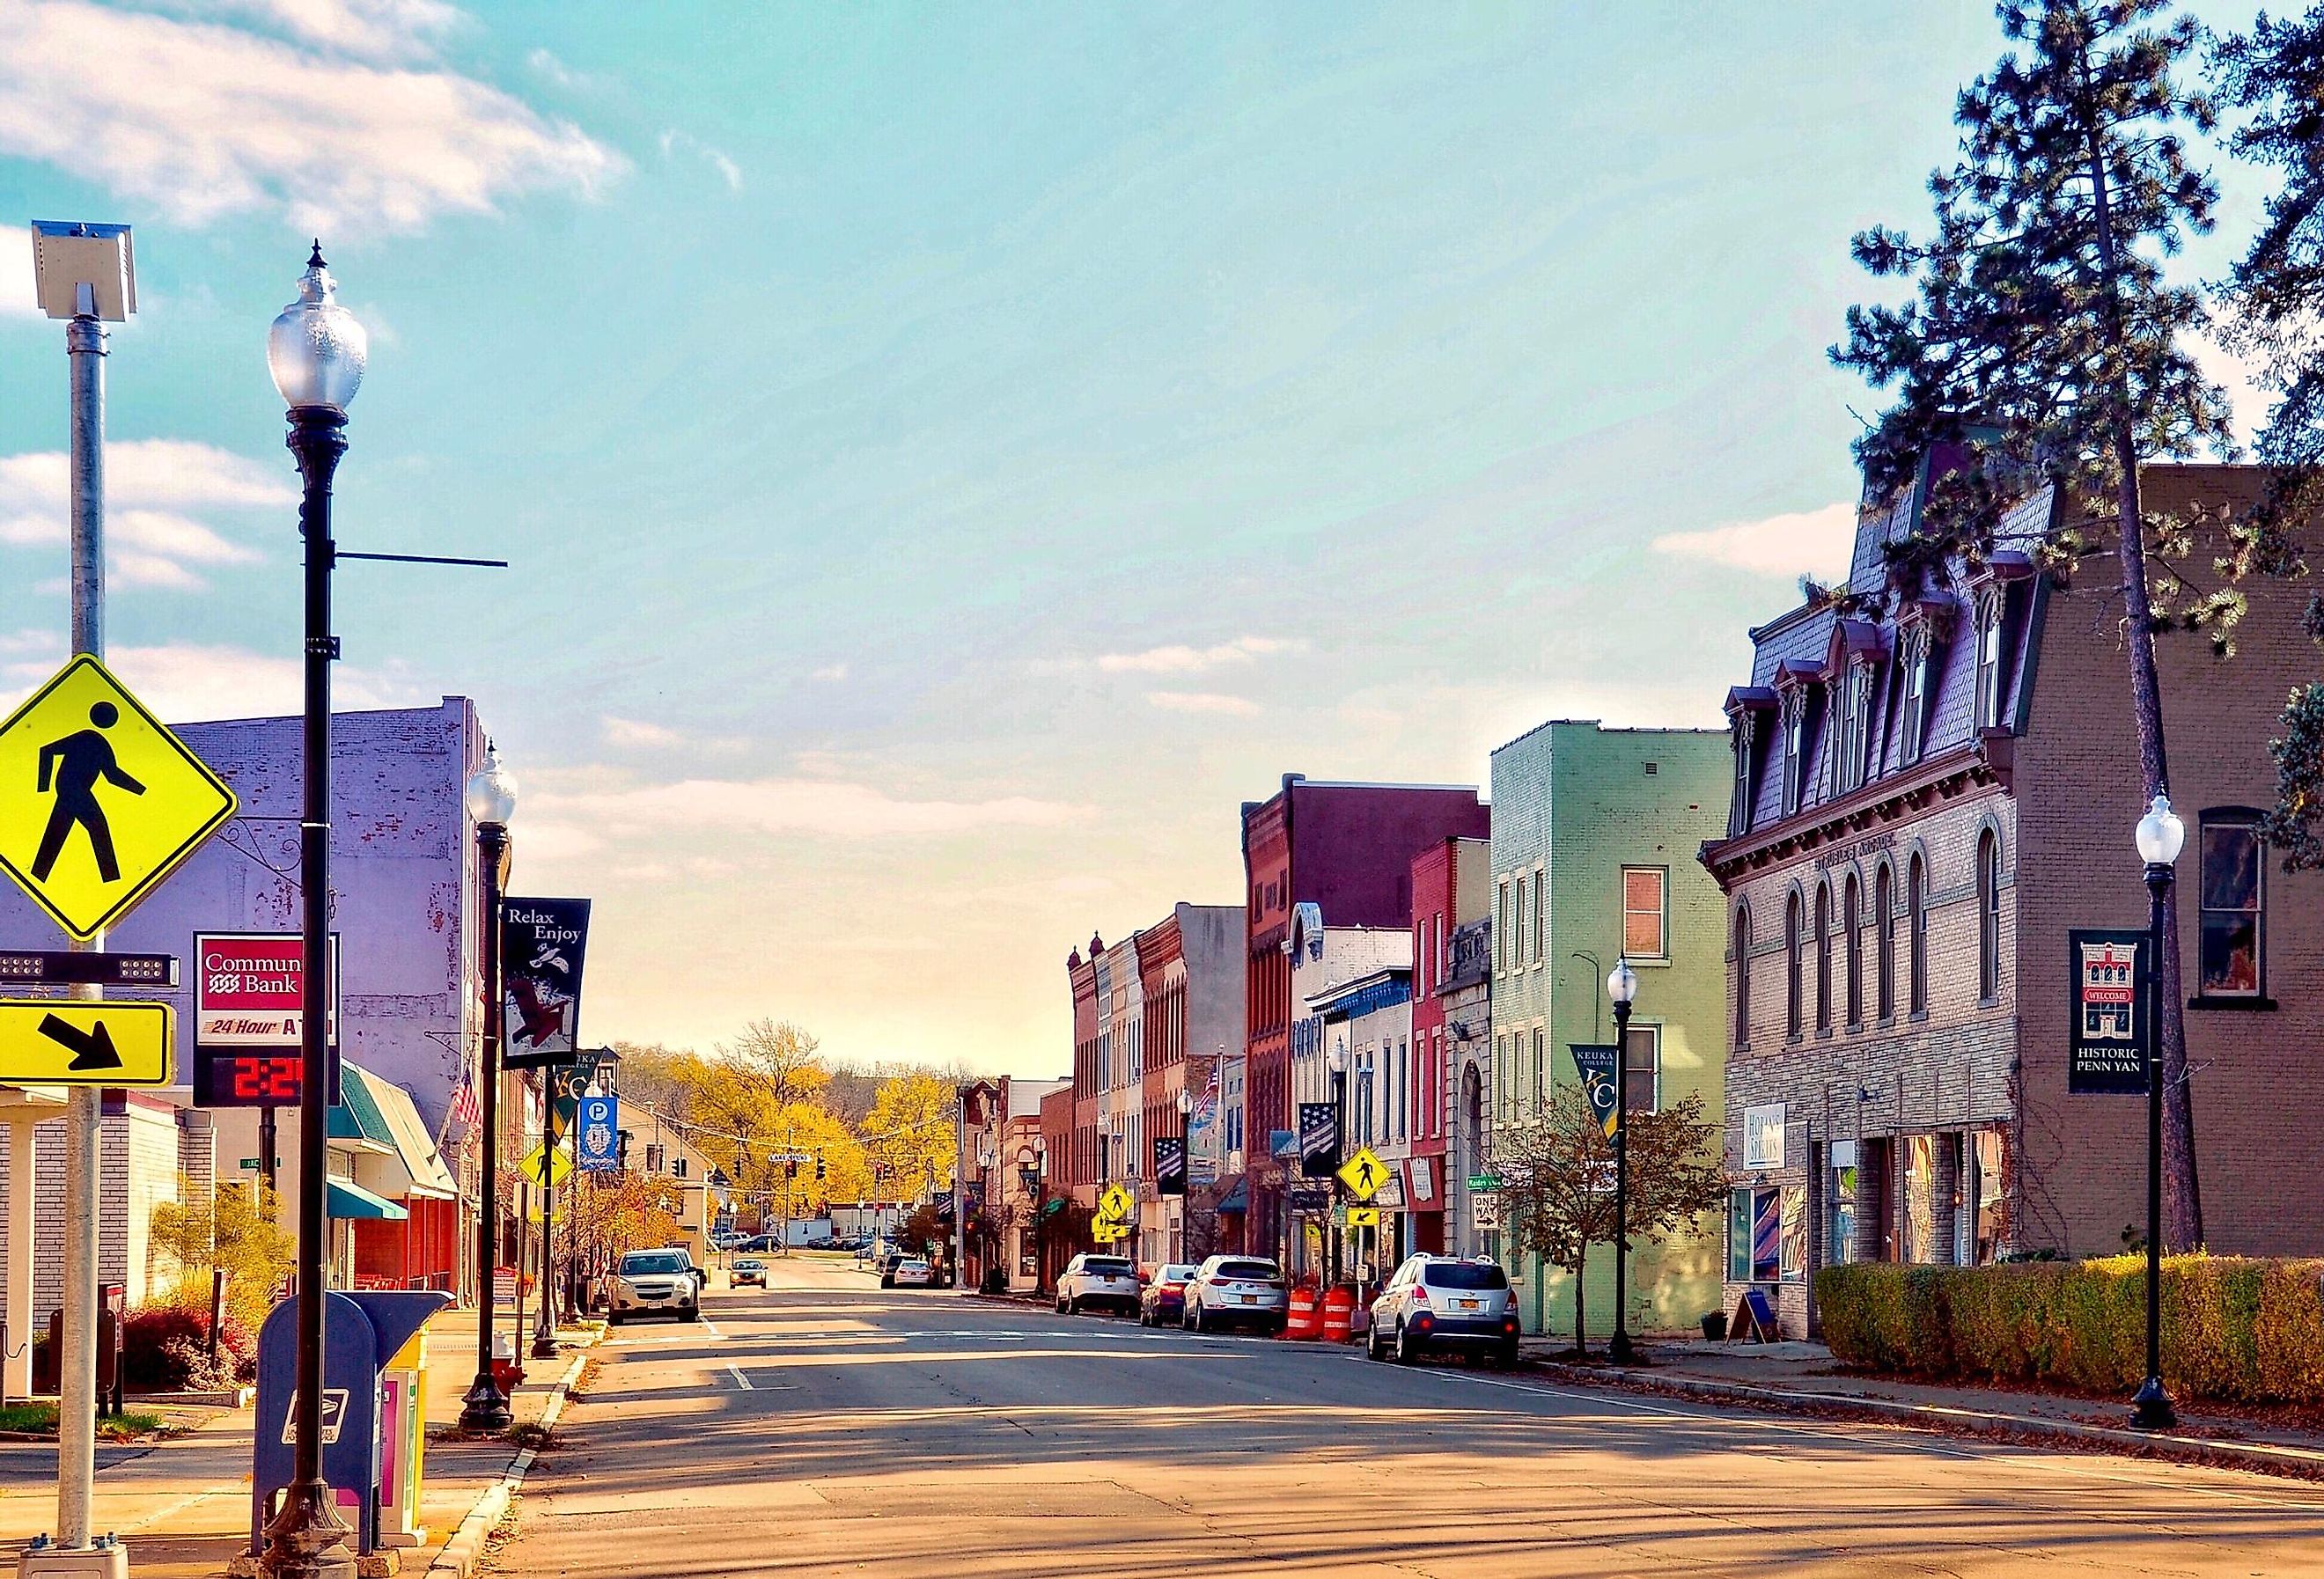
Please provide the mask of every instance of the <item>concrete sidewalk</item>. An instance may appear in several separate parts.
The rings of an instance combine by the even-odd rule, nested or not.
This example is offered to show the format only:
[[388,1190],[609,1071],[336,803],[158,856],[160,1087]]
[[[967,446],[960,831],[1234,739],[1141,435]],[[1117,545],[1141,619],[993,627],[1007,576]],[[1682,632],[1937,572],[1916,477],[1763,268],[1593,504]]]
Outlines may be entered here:
[[[249,1547],[253,1415],[250,1409],[171,1409],[172,1420],[190,1427],[182,1436],[143,1447],[100,1448],[94,1501],[94,1529],[120,1535],[128,1547],[132,1572],[143,1579],[210,1579]],[[520,1454],[519,1444],[504,1439],[468,1440],[452,1434],[475,1367],[476,1317],[473,1310],[451,1309],[429,1325],[425,1389],[428,1430],[422,1506],[429,1546],[400,1554],[403,1574],[428,1570],[474,1510],[496,1489]],[[33,1537],[54,1529],[56,1490],[55,1448],[44,1445],[0,1448],[0,1561],[13,1569],[15,1556]],[[519,1428],[538,1422],[564,1394],[595,1329],[566,1329],[566,1354],[552,1362],[534,1362],[512,1401]]]
[[1639,1345],[1646,1364],[1631,1369],[1552,1359],[1572,1346],[1569,1338],[1527,1338],[1523,1352],[1534,1369],[1581,1385],[1612,1385],[1723,1402],[1819,1413],[1843,1412],[1936,1429],[2040,1438],[2061,1444],[2225,1465],[2305,1479],[2324,1479],[2324,1420],[2309,1426],[2294,1412],[2241,1411],[2201,1402],[2181,1402],[2179,1429],[2161,1434],[2130,1430],[2128,1400],[1962,1384],[1925,1382],[1851,1372],[1820,1344],[1787,1342],[1766,1345],[1650,1341]]

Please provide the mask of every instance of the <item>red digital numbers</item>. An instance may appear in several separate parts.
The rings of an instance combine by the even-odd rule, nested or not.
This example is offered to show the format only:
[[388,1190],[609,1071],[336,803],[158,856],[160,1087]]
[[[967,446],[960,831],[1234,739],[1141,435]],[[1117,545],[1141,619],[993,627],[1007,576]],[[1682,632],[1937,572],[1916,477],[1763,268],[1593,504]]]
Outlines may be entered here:
[[290,1105],[298,1102],[300,1087],[301,1061],[299,1054],[269,1055],[246,1053],[222,1060],[230,1074],[229,1088],[236,1102],[263,1105]]

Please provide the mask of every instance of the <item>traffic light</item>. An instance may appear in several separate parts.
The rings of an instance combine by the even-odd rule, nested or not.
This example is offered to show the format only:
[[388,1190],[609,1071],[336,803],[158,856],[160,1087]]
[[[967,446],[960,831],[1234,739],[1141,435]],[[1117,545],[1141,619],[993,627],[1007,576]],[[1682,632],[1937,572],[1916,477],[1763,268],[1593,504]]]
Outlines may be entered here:
[[798,1161],[794,1158],[786,1161],[786,1173],[787,1179],[795,1180],[798,1173]]
[[815,1160],[815,1177],[818,1183],[825,1181],[826,1173],[825,1159],[818,1153]]

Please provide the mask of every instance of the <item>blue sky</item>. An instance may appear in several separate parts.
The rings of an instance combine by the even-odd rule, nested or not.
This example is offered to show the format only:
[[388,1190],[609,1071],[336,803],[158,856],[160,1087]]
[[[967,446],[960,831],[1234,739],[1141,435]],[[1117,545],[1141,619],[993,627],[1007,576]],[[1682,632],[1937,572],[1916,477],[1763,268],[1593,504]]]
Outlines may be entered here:
[[25,690],[61,651],[61,333],[28,312],[22,220],[100,217],[134,224],[143,309],[111,356],[115,651],[129,678],[181,718],[294,707],[298,607],[291,478],[263,343],[317,232],[374,347],[340,481],[340,532],[348,547],[510,556],[509,574],[351,566],[340,577],[346,698],[376,705],[474,695],[521,780],[517,887],[596,895],[589,1033],[707,1044],[761,1014],[798,1019],[852,1058],[935,1057],[1046,1074],[1070,1058],[1066,948],[1241,892],[1236,811],[1284,773],[1481,783],[1491,747],[1551,715],[1708,726],[1748,654],[1744,628],[1788,606],[1798,572],[1834,565],[1854,488],[1846,445],[1868,396],[1823,359],[1862,281],[1845,244],[1868,221],[1918,223],[1957,87],[1998,44],[1981,0],[1718,6],[655,6],[397,0],[159,0],[115,7],[18,0],[0,23],[0,684]]

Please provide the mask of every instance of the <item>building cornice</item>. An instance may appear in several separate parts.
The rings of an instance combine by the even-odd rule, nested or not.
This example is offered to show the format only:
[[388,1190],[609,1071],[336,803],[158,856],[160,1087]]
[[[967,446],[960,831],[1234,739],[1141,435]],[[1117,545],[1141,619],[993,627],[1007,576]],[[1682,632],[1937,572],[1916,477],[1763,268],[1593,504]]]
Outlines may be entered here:
[[1727,891],[1748,875],[1841,840],[1919,815],[1972,791],[1988,787],[2009,788],[2010,749],[2015,742],[2001,731],[1987,731],[1988,739],[1955,748],[1834,800],[1821,803],[1759,830],[1702,846],[1698,858]]

